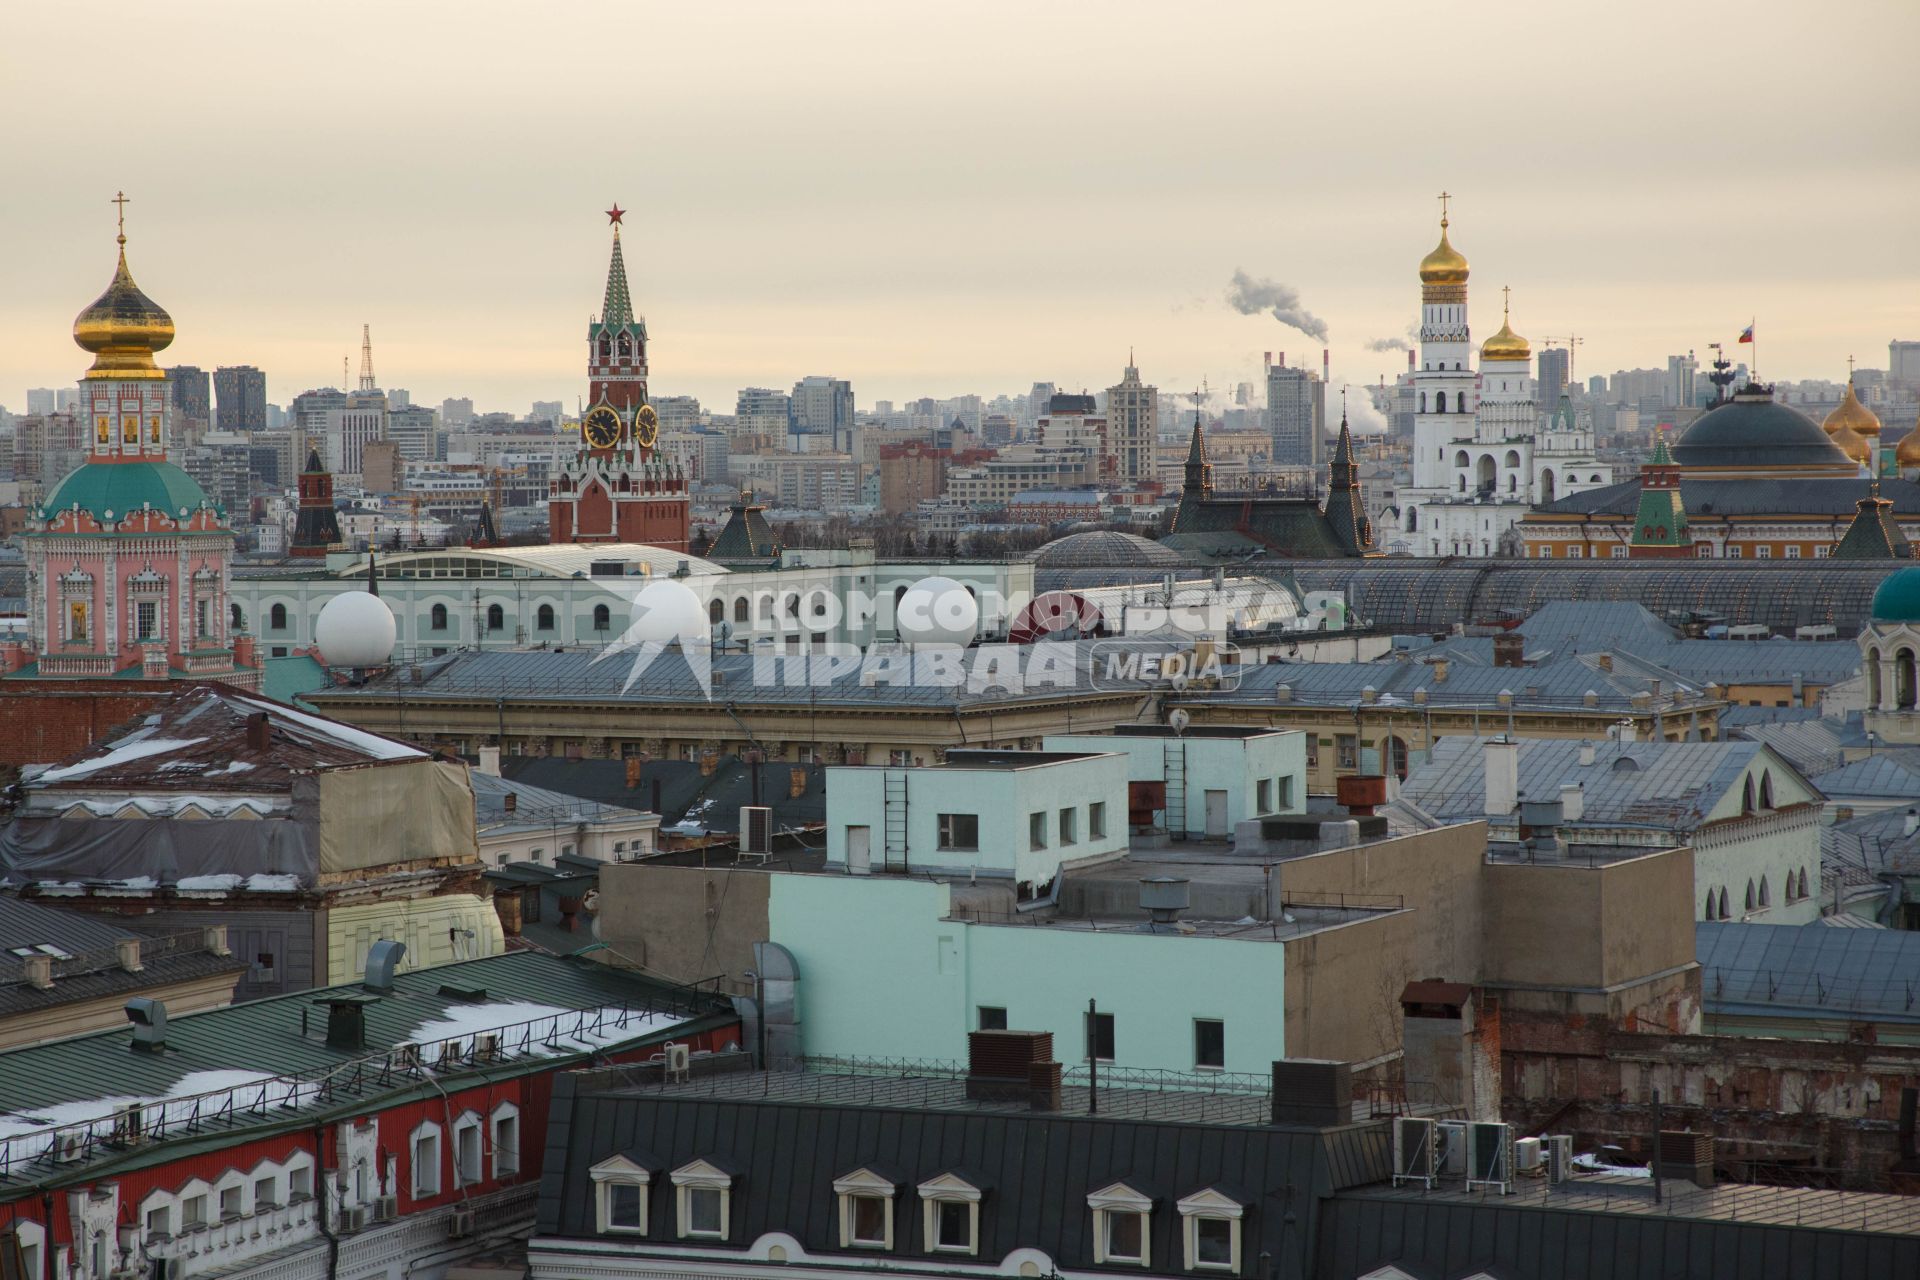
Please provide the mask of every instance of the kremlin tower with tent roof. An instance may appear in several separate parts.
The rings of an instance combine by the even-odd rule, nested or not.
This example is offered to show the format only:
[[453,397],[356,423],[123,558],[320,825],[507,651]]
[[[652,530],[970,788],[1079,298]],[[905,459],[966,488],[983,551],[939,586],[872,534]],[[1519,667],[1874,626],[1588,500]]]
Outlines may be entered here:
[[0,666],[9,688],[55,680],[144,682],[216,679],[253,690],[260,682],[248,637],[235,635],[228,595],[234,539],[224,511],[168,456],[171,407],[166,378],[153,356],[172,342],[175,331],[170,315],[136,286],[127,264],[123,196],[115,197],[121,207],[118,261],[109,287],[73,322],[74,341],[95,358],[79,384],[78,409],[91,420],[89,455],[33,511],[24,536],[29,625],[27,641],[0,647]]

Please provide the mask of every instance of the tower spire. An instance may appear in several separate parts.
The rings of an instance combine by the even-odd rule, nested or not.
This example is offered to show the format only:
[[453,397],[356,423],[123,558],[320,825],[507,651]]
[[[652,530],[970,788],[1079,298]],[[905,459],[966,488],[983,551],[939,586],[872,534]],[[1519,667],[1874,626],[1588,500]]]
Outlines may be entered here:
[[363,392],[372,392],[377,390],[373,367],[370,336],[370,324],[363,323],[363,339],[359,380],[359,389]]
[[131,200],[121,191],[117,191],[111,202],[116,204],[118,225],[117,242],[121,247],[126,243],[124,227],[124,206]]
[[613,222],[613,240],[606,287],[600,323],[609,327],[631,325],[634,319],[621,243],[619,217],[625,212],[616,206],[608,213]]

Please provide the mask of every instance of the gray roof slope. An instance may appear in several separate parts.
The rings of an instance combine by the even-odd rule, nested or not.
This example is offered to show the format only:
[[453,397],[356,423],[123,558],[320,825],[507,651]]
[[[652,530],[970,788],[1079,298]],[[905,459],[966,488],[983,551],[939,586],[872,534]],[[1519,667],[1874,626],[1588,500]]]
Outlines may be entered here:
[[54,944],[71,953],[113,948],[120,939],[141,936],[90,914],[58,910],[9,895],[0,895],[0,951],[43,943]]
[[1907,875],[1920,874],[1920,830],[1909,834],[1904,827],[1909,806],[1887,809],[1821,828],[1823,885],[1870,885],[1886,874]]
[[1702,970],[1703,997],[1709,1010],[1835,1018],[1869,1014],[1876,1019],[1920,1023],[1920,933],[1882,929],[1834,928],[1725,922],[1696,922],[1696,958]]
[[[1563,783],[1582,783],[1584,816],[1580,825],[1625,825],[1650,827],[1682,834],[1693,830],[1766,748],[1751,742],[1654,742],[1586,744],[1573,740],[1528,739],[1518,742],[1519,794],[1555,800]],[[1448,737],[1435,744],[1429,761],[1413,770],[1401,787],[1402,797],[1444,821],[1482,816],[1485,800],[1484,738]],[[1583,745],[1595,745],[1595,763],[1582,766],[1578,756]],[[1780,769],[1793,770],[1785,760],[1774,756]]]
[[[1868,480],[1847,478],[1777,480],[1769,479],[1697,480],[1681,477],[1681,498],[1689,514],[1718,515],[1808,515],[1832,517],[1837,533],[1854,514],[1858,500],[1868,495]],[[1638,506],[1640,479],[1636,477],[1620,483],[1569,495],[1539,508],[1548,513],[1634,514]],[[1920,485],[1906,480],[1882,479],[1881,496],[1891,502],[1895,513],[1903,516],[1920,515]]]
[[[469,772],[475,797],[477,826],[483,835],[517,828],[538,829],[557,825],[634,820],[646,815],[640,805],[619,806],[595,799],[484,773],[476,769]],[[510,815],[506,808],[507,795],[515,796],[515,808]]]
[[[628,788],[624,760],[575,760],[552,757],[507,757],[501,766],[513,779],[603,804],[650,804],[654,782],[659,781],[662,825],[672,826],[690,818],[708,830],[723,833],[737,831],[739,806],[752,803],[752,778],[745,763],[732,754],[719,757],[712,775],[703,775],[698,761],[648,760],[642,765],[640,786]],[[823,765],[775,761],[759,764],[761,802],[773,808],[776,826],[799,827],[825,822],[825,773]],[[805,775],[805,785],[799,797],[791,795],[793,774],[797,769]]]
[[[737,1169],[728,1250],[775,1230],[793,1234],[811,1254],[837,1258],[861,1252],[841,1246],[832,1181],[863,1166],[880,1166],[906,1183],[892,1255],[903,1260],[938,1260],[925,1241],[912,1185],[945,1171],[964,1171],[989,1187],[979,1214],[979,1256],[996,1260],[1022,1246],[1043,1250],[1062,1271],[1092,1266],[1092,1243],[1085,1195],[1124,1179],[1143,1181],[1154,1190],[1151,1267],[1156,1275],[1179,1272],[1180,1233],[1173,1201],[1205,1187],[1235,1188],[1248,1202],[1242,1242],[1246,1258],[1296,1247],[1313,1232],[1312,1202],[1340,1185],[1383,1177],[1388,1167],[1384,1125],[1323,1131],[1250,1124],[1197,1123],[1005,1108],[928,1106],[901,1099],[905,1084],[958,1093],[960,1081],[854,1079],[842,1102],[594,1088],[594,1078],[571,1073],[557,1082],[538,1208],[537,1236],[595,1238],[592,1165],[630,1149],[644,1149],[669,1171],[701,1158]],[[632,1246],[682,1247],[666,1204],[673,1190],[655,1177],[649,1235]],[[1299,1224],[1284,1223],[1277,1193],[1286,1186],[1299,1189]],[[1170,1112],[1181,1095],[1162,1095]]]
[[1719,726],[1723,734],[1745,740],[1764,743],[1786,758],[1810,778],[1839,766],[1847,738],[1844,725],[1820,717],[1819,708],[1775,708],[1737,706],[1728,708],[1720,715]]
[[1920,802],[1920,748],[1886,748],[1870,756],[1816,775],[1813,780],[1828,797],[1841,799],[1858,797],[1912,802]]
[[[1443,681],[1434,665],[1412,661],[1298,663],[1265,663],[1245,668],[1235,688],[1190,695],[1187,700],[1274,703],[1278,686],[1289,685],[1293,703],[1357,703],[1368,686],[1383,698],[1382,705],[1412,706],[1413,693],[1423,690],[1432,704],[1471,703],[1493,706],[1500,693],[1511,692],[1517,707],[1536,705],[1580,706],[1589,690],[1597,695],[1599,708],[1628,709],[1635,694],[1650,690],[1651,680],[1623,671],[1606,672],[1586,659],[1573,659],[1524,668],[1451,665]],[[1670,705],[1674,694],[1686,691],[1670,679],[1663,687],[1662,705]],[[1395,703],[1383,702],[1389,694]]]

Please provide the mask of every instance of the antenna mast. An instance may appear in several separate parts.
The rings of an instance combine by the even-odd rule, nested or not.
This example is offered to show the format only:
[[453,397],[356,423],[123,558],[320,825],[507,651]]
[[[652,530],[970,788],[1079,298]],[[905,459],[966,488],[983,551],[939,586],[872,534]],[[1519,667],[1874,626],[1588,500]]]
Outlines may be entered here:
[[370,325],[363,323],[363,337],[359,383],[359,389],[363,392],[371,392],[377,390],[373,368],[370,335]]

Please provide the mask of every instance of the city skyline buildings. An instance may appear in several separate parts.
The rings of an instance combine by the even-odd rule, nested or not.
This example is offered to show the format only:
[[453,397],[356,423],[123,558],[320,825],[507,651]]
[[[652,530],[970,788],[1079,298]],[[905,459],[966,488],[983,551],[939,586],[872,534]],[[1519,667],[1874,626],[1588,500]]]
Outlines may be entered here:
[[[360,59],[349,5],[260,24],[217,2],[177,15],[127,14],[125,33],[162,61],[217,58],[231,77],[180,84],[167,107],[185,153],[115,156],[147,273],[194,322],[182,363],[266,368],[275,403],[333,380],[367,318],[383,330],[382,361],[430,401],[456,393],[489,405],[524,405],[566,387],[580,307],[562,285],[598,260],[596,211],[616,196],[628,204],[635,300],[662,329],[656,383],[722,405],[739,389],[831,369],[872,399],[994,392],[1050,376],[1064,386],[1107,386],[1130,342],[1160,386],[1233,385],[1259,370],[1259,352],[1310,342],[1267,316],[1236,315],[1222,297],[1235,269],[1285,280],[1330,326],[1336,376],[1358,385],[1399,369],[1365,344],[1404,331],[1403,263],[1423,250],[1438,190],[1456,191],[1456,223],[1490,284],[1513,283],[1542,333],[1581,333],[1580,369],[1654,367],[1760,320],[1762,376],[1836,377],[1850,352],[1870,365],[1908,320],[1920,259],[1902,213],[1920,199],[1920,179],[1898,133],[1905,93],[1895,58],[1920,28],[1920,14],[1864,4],[1806,15],[1783,3],[1743,10],[1743,46],[1812,47],[1853,9],[1882,36],[1849,49],[1857,95],[1794,105],[1750,92],[1757,61],[1666,39],[1669,12],[1619,5],[1601,22],[1525,30],[1463,12],[1437,36],[1418,8],[1389,6],[1369,20],[1222,3],[1204,18],[1120,5],[1108,23],[992,5],[975,21],[846,4],[754,9],[752,21],[584,5],[549,22],[489,8],[451,29],[409,11],[384,16],[381,55]],[[66,104],[21,141],[41,194],[8,209],[8,239],[37,248],[0,268],[0,403],[58,376],[49,320],[88,278],[88,204],[111,213],[87,143],[113,126],[107,103],[68,98],[49,50],[71,45],[79,18],[45,6],[16,16],[7,67],[23,93]],[[481,99],[457,119],[434,105],[470,96],[471,83],[625,33],[657,50],[649,129],[594,163],[562,100]],[[1509,166],[1494,131],[1470,130],[1447,147],[1420,143],[1427,57],[1448,62],[1455,119],[1499,119],[1519,101],[1537,121],[1600,92],[1619,109],[1569,118],[1551,177]],[[1352,106],[1343,59],[1317,60],[1280,109],[1252,77],[1214,76],[1205,95],[1176,93],[1182,60],[1218,54],[1222,31],[1246,48],[1278,34],[1366,53],[1368,101]],[[1073,219],[1047,219],[1031,199],[1053,184],[1121,169],[1170,175]],[[1311,180],[1259,163],[1270,136],[1313,129]],[[267,149],[242,198],[204,177],[236,141]],[[1165,93],[1124,91],[1102,69],[1149,50],[1165,69]],[[318,199],[345,146],[380,201]],[[970,75],[927,86],[911,53],[937,44]],[[729,184],[745,172],[770,175],[777,207],[728,200]],[[793,160],[825,135],[841,148],[830,177]],[[1638,199],[1598,157],[1644,156]],[[786,56],[803,27],[823,48],[804,73]],[[1674,120],[1701,120],[1697,146],[1674,148]],[[1794,199],[1792,187],[1847,189],[1848,201]],[[448,314],[493,316],[479,335],[446,324]],[[339,94],[285,93],[324,74]],[[739,92],[702,91],[724,63]],[[671,179],[608,178],[626,167]],[[1737,103],[1740,128],[1715,129]],[[236,95],[259,109],[234,119]]]

